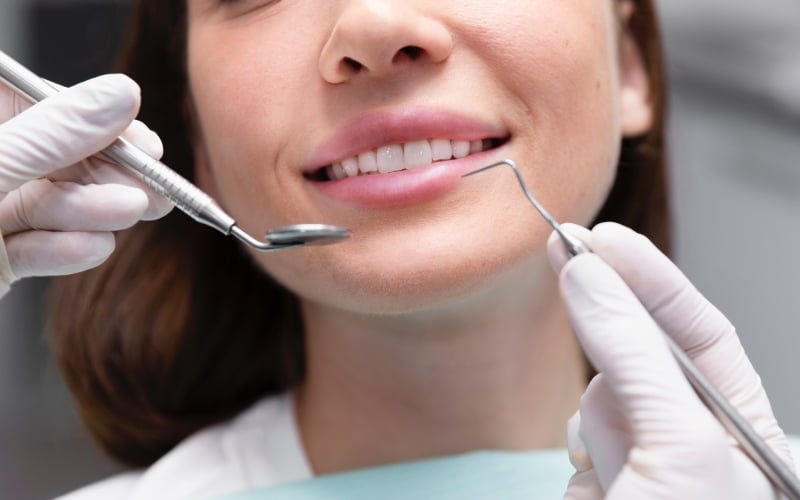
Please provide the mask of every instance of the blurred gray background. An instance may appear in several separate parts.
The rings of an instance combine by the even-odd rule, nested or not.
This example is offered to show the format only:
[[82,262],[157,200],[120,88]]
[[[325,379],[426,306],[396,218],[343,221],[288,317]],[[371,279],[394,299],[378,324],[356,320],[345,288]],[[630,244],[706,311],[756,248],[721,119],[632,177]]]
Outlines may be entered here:
[[[780,422],[788,432],[800,434],[800,362],[800,326],[797,315],[800,305],[800,176],[800,0],[703,0],[660,0],[670,66],[672,178],[676,236],[675,258],[694,283],[733,321],[767,389]],[[82,429],[42,337],[45,280],[28,280],[15,284],[13,291],[0,302],[0,498],[29,499],[50,498],[119,470],[97,452]],[[67,85],[107,71],[118,41],[118,28],[123,24],[128,0],[0,0],[0,48],[49,78]]]

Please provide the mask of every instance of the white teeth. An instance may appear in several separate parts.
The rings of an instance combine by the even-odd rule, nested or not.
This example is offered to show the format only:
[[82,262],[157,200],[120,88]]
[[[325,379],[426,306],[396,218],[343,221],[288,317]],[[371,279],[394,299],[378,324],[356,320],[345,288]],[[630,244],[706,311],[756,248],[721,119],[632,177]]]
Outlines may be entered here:
[[347,159],[342,162],[342,166],[345,172],[348,177],[352,177],[358,175],[359,169],[358,165],[358,161],[356,157],[352,157]]
[[341,163],[335,163],[329,167],[328,172],[329,176],[334,180],[342,179],[347,177],[346,172],[343,167]]
[[472,141],[440,139],[414,141],[402,144],[391,144],[369,151],[364,152],[327,167],[326,171],[329,178],[335,180],[376,172],[387,173],[429,165],[433,162],[461,158],[490,149],[493,145],[491,140],[476,140]]
[[395,144],[382,147],[377,150],[377,155],[378,171],[382,173],[388,173],[401,170],[404,168],[404,160],[403,145]]
[[428,165],[432,163],[432,154],[430,142],[426,140],[421,140],[404,144],[403,148],[404,152],[405,168],[412,168]]
[[364,173],[377,172],[378,170],[377,157],[377,153],[374,151],[368,151],[358,155],[358,165],[360,172]]
[[464,158],[470,154],[470,145],[469,141],[453,141],[452,143],[453,153],[453,157],[457,159]]
[[452,158],[452,150],[451,141],[446,139],[435,139],[431,141],[432,157],[433,161],[448,160]]

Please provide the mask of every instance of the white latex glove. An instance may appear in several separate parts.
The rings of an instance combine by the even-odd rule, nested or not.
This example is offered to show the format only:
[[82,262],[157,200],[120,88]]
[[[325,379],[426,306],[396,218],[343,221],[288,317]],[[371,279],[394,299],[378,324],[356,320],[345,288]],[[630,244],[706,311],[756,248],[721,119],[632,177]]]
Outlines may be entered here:
[[580,409],[568,424],[569,457],[576,469],[565,495],[566,499],[659,499],[748,500],[777,498],[769,481],[741,451],[697,397],[669,351],[657,323],[687,352],[694,362],[787,463],[792,463],[787,440],[776,421],[761,382],[746,356],[731,323],[698,292],[687,279],[647,238],[617,224],[603,223],[591,230],[569,224],[564,226],[597,253],[580,255],[568,261],[561,242],[553,234],[548,245],[549,255],[560,277],[560,286],[571,322],[585,353],[598,372],[581,399]]
[[107,75],[81,83],[33,106],[0,83],[0,296],[7,291],[11,283],[23,277],[68,274],[85,270],[102,263],[114,249],[113,231],[124,229],[143,219],[155,219],[169,212],[173,205],[142,184],[123,168],[95,158],[86,159],[112,143],[118,136],[123,135],[155,158],[162,156],[162,144],[156,134],[134,119],[139,107],[139,87],[124,75]]

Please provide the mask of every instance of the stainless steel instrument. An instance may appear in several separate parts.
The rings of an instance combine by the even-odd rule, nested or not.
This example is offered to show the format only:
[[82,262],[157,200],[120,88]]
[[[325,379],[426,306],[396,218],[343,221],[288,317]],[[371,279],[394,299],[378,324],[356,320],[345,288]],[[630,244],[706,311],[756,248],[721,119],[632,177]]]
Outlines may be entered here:
[[[741,446],[743,450],[768,478],[778,490],[792,500],[800,500],[800,481],[797,476],[759,435],[750,424],[701,371],[697,367],[691,359],[671,337],[661,330],[669,348],[684,374],[700,398],[722,425]],[[508,166],[513,170],[522,189],[528,199],[560,237],[570,258],[592,251],[583,242],[562,230],[561,226],[533,195],[527,186],[516,164],[511,160],[504,160],[469,173],[464,176],[470,176],[500,166]]]
[[[209,226],[226,235],[232,235],[254,249],[266,252],[281,250],[312,244],[335,243],[350,236],[346,228],[321,224],[297,224],[273,229],[267,232],[263,241],[249,235],[237,225],[235,220],[229,215],[209,196],[163,163],[151,157],[130,142],[119,137],[115,142],[99,154],[109,158],[139,175],[145,184],[174,203],[177,207],[198,222]],[[0,50],[0,78],[19,94],[35,103],[60,92],[57,88],[28,69]]]

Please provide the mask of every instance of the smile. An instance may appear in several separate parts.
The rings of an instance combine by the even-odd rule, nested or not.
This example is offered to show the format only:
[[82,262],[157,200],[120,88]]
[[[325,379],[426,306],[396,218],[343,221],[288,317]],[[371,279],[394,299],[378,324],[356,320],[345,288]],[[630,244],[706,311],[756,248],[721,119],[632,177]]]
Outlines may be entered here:
[[321,196],[321,200],[331,201],[336,209],[344,206],[373,210],[397,209],[423,205],[456,192],[464,174],[510,155],[513,141],[512,135],[505,127],[440,109],[410,106],[361,113],[346,122],[311,150],[311,156],[302,164],[302,174],[312,192]]
[[488,139],[468,141],[464,140],[438,139],[424,139],[400,144],[391,144],[363,152],[322,168],[310,177],[318,181],[332,181],[373,174],[383,174],[414,169],[431,165],[436,162],[460,159],[492,149],[502,144],[502,139]]

